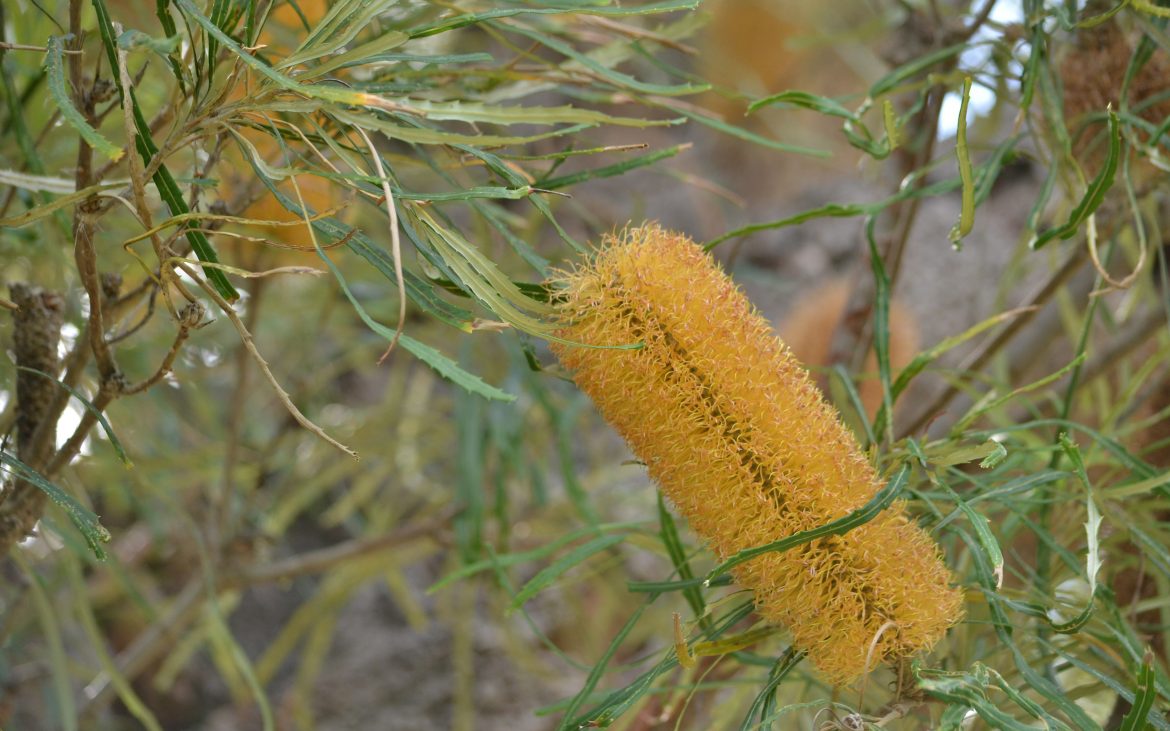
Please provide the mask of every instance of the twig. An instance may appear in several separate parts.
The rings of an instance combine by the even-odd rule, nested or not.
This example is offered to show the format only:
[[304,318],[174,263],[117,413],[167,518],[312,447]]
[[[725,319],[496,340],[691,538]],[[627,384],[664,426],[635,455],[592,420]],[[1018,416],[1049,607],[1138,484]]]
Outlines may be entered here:
[[[47,52],[47,48],[40,46],[0,41],[0,49],[6,50],[29,51],[40,52],[42,53]],[[65,49],[62,53],[69,54],[82,54],[81,50]]]
[[[174,319],[182,320],[183,316],[177,311],[171,295],[172,285],[176,284],[172,266],[168,262],[168,247],[160,238],[153,224],[153,218],[145,197],[148,174],[153,176],[156,166],[161,165],[164,155],[162,151],[150,161],[151,169],[148,171],[135,151],[131,150],[127,156],[135,207],[143,227],[149,232],[153,250],[159,263],[159,289],[163,294],[165,304]],[[124,92],[121,97],[124,129],[129,141],[135,139],[137,132],[133,114],[131,93],[132,85],[126,63],[126,51],[120,49],[117,55],[119,79]],[[179,291],[186,296],[189,302],[195,302],[186,292],[185,288],[179,287]],[[121,25],[115,24],[116,31],[121,33]]]
[[612,31],[618,35],[628,38],[636,42],[643,39],[649,40],[687,55],[696,56],[700,53],[695,47],[685,44],[651,30],[624,24],[602,16],[585,16],[584,18],[587,23]]
[[141,329],[152,319],[154,312],[156,299],[160,290],[158,285],[152,279],[146,279],[143,284],[149,285],[146,291],[150,291],[147,300],[146,310],[138,322],[119,333],[108,337],[109,344],[115,344],[124,340],[132,336]]
[[288,394],[280,385],[265,360],[256,347],[251,334],[229,303],[197,273],[189,265],[179,262],[178,266],[212,298],[233,324],[247,349],[256,361],[265,377],[276,393],[280,401],[297,422],[303,427],[337,449],[354,458],[358,457],[356,452],[331,437],[322,429],[306,417],[292,402]]
[[987,22],[998,0],[985,0],[984,5],[975,14],[971,22],[969,23],[960,31],[955,32],[948,41],[950,43],[965,43],[978,32],[983,25]]
[[406,315],[406,297],[401,252],[398,217],[391,187],[387,177],[378,151],[364,130],[358,126],[357,130],[365,142],[373,159],[383,189],[385,205],[389,221],[392,249],[392,255],[395,266],[396,281],[399,299],[399,317],[394,337],[378,361],[379,366],[386,360],[397,343],[404,327]]
[[[960,372],[977,372],[1007,343],[1026,325],[1034,318],[1041,308],[1059,289],[1069,277],[1078,270],[1085,258],[1085,248],[1077,248],[1066,259],[1064,263],[1022,306],[1029,308],[1005,326],[998,334],[970,356],[959,368]],[[912,419],[899,433],[898,438],[913,434],[937,416],[961,390],[958,385],[950,384]]]
[[1160,307],[1154,307],[1125,327],[1108,345],[1098,348],[1093,357],[1086,362],[1081,374],[1082,382],[1091,381],[1114,366],[1137,347],[1149,340],[1166,321],[1166,311]]
[[170,349],[155,373],[138,384],[123,389],[123,395],[131,395],[144,391],[161,381],[166,375],[170,373],[174,362],[183,344],[193,329],[197,329],[202,326],[205,313],[204,306],[197,301],[188,304],[182,311],[178,331]]
[[[80,278],[89,300],[88,332],[90,345],[103,382],[115,378],[118,368],[104,334],[102,292],[93,242],[94,224],[91,214],[84,210],[79,210],[74,231],[74,248],[75,260]],[[82,203],[80,209],[84,209],[86,204]]]
[[341,563],[351,559],[372,554],[405,544],[418,538],[430,535],[449,523],[458,511],[454,508],[448,508],[437,516],[425,522],[408,526],[396,532],[380,536],[357,538],[324,548],[306,552],[265,565],[252,566],[225,577],[224,582],[229,587],[241,587],[286,580],[300,576],[324,572]]

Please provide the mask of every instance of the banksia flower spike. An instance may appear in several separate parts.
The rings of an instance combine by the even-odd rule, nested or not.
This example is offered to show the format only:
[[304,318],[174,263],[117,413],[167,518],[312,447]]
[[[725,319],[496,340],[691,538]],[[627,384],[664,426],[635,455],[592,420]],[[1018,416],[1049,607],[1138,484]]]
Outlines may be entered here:
[[[875,471],[804,370],[712,258],[684,236],[649,225],[609,238],[591,264],[565,275],[559,338],[578,343],[607,346],[642,343],[641,349],[594,348],[554,344],[554,351],[606,418],[625,437],[663,492],[721,558],[826,524],[864,506],[881,486]],[[732,569],[736,581],[754,592],[757,611],[765,620],[785,626],[825,678],[835,684],[849,684],[882,661],[895,660],[931,648],[961,615],[961,598],[933,540],[905,514],[899,502],[868,523],[841,536],[829,536],[787,551],[763,554]]]

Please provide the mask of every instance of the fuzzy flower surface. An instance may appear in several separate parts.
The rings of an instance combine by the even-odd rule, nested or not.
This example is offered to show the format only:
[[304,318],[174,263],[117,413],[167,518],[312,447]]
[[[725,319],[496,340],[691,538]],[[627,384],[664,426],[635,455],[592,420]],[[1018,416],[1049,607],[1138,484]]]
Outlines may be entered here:
[[[608,346],[642,343],[641,349],[594,348],[553,344],[555,354],[644,463],[662,491],[721,559],[842,517],[866,504],[881,487],[877,473],[803,368],[712,258],[686,237],[649,224],[608,238],[591,263],[565,275],[559,337],[577,343]],[[883,661],[892,661],[930,649],[961,616],[962,600],[935,542],[896,504],[871,521],[843,535],[826,537],[784,552],[765,553],[731,570],[738,583],[754,592],[757,611],[766,621],[785,626],[826,680],[838,685],[851,683]]]

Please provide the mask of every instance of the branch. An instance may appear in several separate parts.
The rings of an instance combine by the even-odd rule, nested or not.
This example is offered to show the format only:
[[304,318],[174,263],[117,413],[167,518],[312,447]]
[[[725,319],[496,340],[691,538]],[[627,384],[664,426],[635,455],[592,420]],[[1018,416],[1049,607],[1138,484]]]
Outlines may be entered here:
[[306,417],[292,402],[288,394],[280,385],[265,360],[256,347],[252,336],[230,304],[196,272],[186,263],[179,262],[178,266],[212,298],[232,323],[241,337],[241,341],[257,363],[261,370],[283,405],[300,425],[334,447],[352,457],[357,458],[356,452],[328,435],[324,430]]

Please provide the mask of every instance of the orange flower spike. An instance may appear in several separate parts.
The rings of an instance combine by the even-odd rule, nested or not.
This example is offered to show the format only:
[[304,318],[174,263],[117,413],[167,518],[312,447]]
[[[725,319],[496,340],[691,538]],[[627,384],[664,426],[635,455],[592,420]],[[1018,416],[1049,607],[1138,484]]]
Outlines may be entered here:
[[[648,224],[609,238],[592,263],[565,275],[559,338],[591,345],[644,344],[639,350],[552,345],[556,354],[607,420],[623,435],[668,498],[721,558],[839,519],[868,502],[880,486],[876,472],[804,370],[712,258],[684,236]],[[753,590],[759,615],[788,628],[794,640],[830,683],[848,684],[879,664],[930,649],[962,615],[962,599],[934,541],[896,505],[868,523],[844,535],[824,538],[782,553],[767,553],[732,569],[738,583]]]

